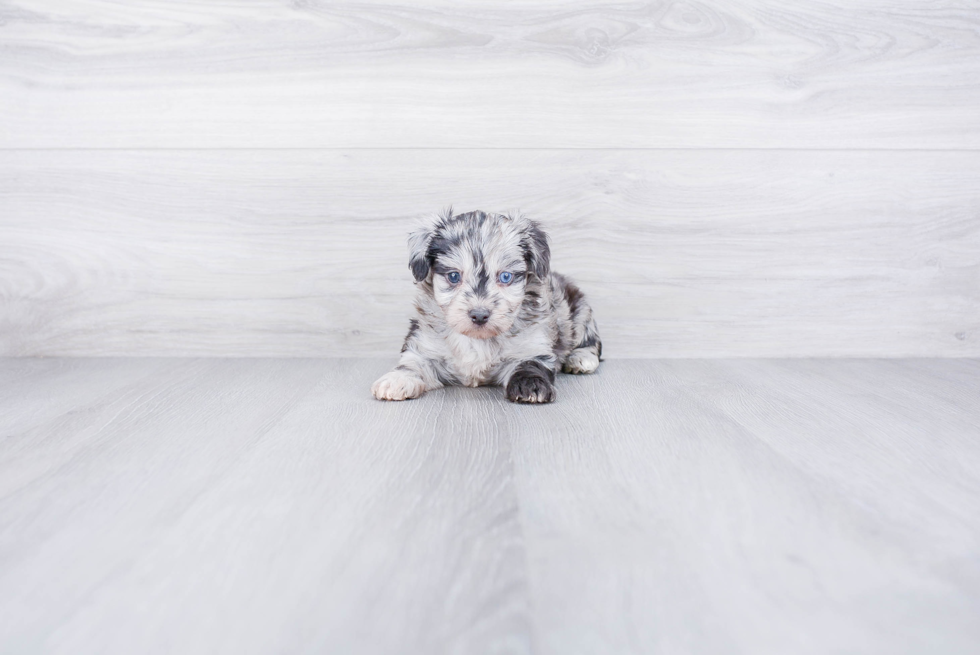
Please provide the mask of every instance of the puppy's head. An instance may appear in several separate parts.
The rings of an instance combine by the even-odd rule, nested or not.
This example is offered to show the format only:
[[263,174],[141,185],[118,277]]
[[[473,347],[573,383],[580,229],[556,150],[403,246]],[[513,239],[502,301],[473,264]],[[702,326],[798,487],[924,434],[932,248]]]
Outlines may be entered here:
[[550,268],[550,253],[546,236],[536,223],[520,215],[514,216],[476,212],[454,215],[449,211],[432,224],[413,233],[410,237],[410,267],[417,282],[423,282],[442,311],[449,326],[456,331],[469,337],[484,339],[500,335],[511,328],[525,299],[525,292],[548,276]]

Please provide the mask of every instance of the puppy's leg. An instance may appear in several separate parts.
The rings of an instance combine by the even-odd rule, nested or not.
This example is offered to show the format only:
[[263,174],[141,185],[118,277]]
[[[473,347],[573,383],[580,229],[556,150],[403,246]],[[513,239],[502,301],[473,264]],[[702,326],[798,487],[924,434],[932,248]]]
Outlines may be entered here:
[[593,317],[591,308],[585,301],[584,297],[579,290],[567,282],[572,291],[565,292],[571,294],[575,302],[570,302],[569,307],[570,311],[571,331],[576,346],[562,359],[562,372],[576,374],[586,374],[593,373],[598,367],[601,359],[602,347],[596,324]]
[[372,393],[378,400],[402,400],[418,398],[429,390],[440,388],[444,385],[439,379],[431,363],[417,353],[409,351],[403,353],[397,366],[377,380],[372,387]]
[[576,349],[567,356],[563,364],[562,369],[563,373],[578,374],[587,374],[592,373],[598,368],[600,360],[596,353],[587,349]]
[[430,387],[419,373],[408,368],[404,368],[400,365],[384,375],[375,382],[372,387],[372,393],[378,400],[392,400],[397,401],[418,398],[428,390],[436,387]]
[[518,362],[505,382],[505,396],[510,401],[520,403],[549,403],[554,401],[556,396],[554,382],[556,374],[554,362],[541,361],[545,358],[537,358]]
[[392,400],[397,401],[418,398],[428,390],[443,387],[434,367],[432,358],[425,355],[424,342],[418,337],[419,323],[413,320],[404,344],[398,365],[375,382],[372,387],[372,393],[378,400]]

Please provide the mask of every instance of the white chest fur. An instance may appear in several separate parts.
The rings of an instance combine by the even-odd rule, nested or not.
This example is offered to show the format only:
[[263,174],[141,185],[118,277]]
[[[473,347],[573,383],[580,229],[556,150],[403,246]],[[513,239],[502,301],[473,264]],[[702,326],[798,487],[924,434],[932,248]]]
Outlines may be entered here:
[[451,364],[455,373],[459,378],[462,385],[475,387],[489,382],[494,368],[501,360],[502,344],[496,339],[475,339],[456,333],[452,333],[445,339],[451,356]]

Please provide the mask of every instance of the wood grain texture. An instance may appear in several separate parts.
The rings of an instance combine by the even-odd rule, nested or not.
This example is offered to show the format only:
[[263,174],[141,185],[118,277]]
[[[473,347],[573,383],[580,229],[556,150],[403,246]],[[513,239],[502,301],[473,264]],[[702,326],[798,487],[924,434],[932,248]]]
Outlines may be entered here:
[[675,361],[651,362],[607,362],[598,376],[568,381],[575,402],[507,416],[514,451],[539,649],[548,653],[787,653],[974,652],[980,636],[976,623],[980,567],[980,361]]
[[371,400],[368,386],[391,362],[384,360],[0,359],[0,634],[0,651],[51,653],[263,653],[270,652],[531,653],[973,653],[980,637],[975,618],[980,612],[980,360],[623,360],[606,362],[593,377],[559,376],[557,404],[538,407],[508,405],[498,389],[447,389],[404,404]]
[[555,268],[577,280],[591,298],[609,357],[773,356],[979,356],[980,343],[980,154],[958,152],[602,151],[114,151],[0,152],[0,352],[9,355],[165,355],[286,356],[389,355],[398,351],[411,311],[412,282],[407,269],[406,236],[419,214],[455,203],[458,210],[519,208],[544,222],[552,237]]
[[980,15],[975,4],[951,0],[917,3],[888,0],[831,1],[794,4],[772,0],[599,3],[527,0],[506,5],[435,2],[407,4],[269,0],[191,4],[154,0],[86,0],[4,0],[0,5],[0,147],[508,147],[608,147],[923,148],[978,149],[980,143]]
[[488,393],[476,405],[451,394],[432,397],[434,404],[383,404],[371,399],[363,383],[384,371],[385,363],[296,360],[80,360],[66,362],[11,361],[33,379],[27,385],[4,383],[0,413],[0,616],[0,652],[235,653],[302,652],[413,653],[530,652],[530,636],[524,558],[506,434],[495,430],[492,418],[504,401]]

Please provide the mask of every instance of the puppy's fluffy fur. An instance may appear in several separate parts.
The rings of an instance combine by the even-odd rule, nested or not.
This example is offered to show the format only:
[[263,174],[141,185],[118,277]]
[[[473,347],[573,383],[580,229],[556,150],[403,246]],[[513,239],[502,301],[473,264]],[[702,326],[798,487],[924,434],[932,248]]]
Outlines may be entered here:
[[537,223],[522,216],[475,212],[453,215],[450,210],[426,227],[410,234],[410,268],[416,280],[416,318],[412,319],[397,367],[376,381],[371,391],[378,399],[401,400],[419,397],[426,391],[448,385],[504,385],[507,400],[523,403],[546,403],[555,400],[554,379],[559,368],[566,373],[593,373],[600,363],[601,344],[591,310],[581,291],[564,276],[550,271],[550,252],[546,236]]

